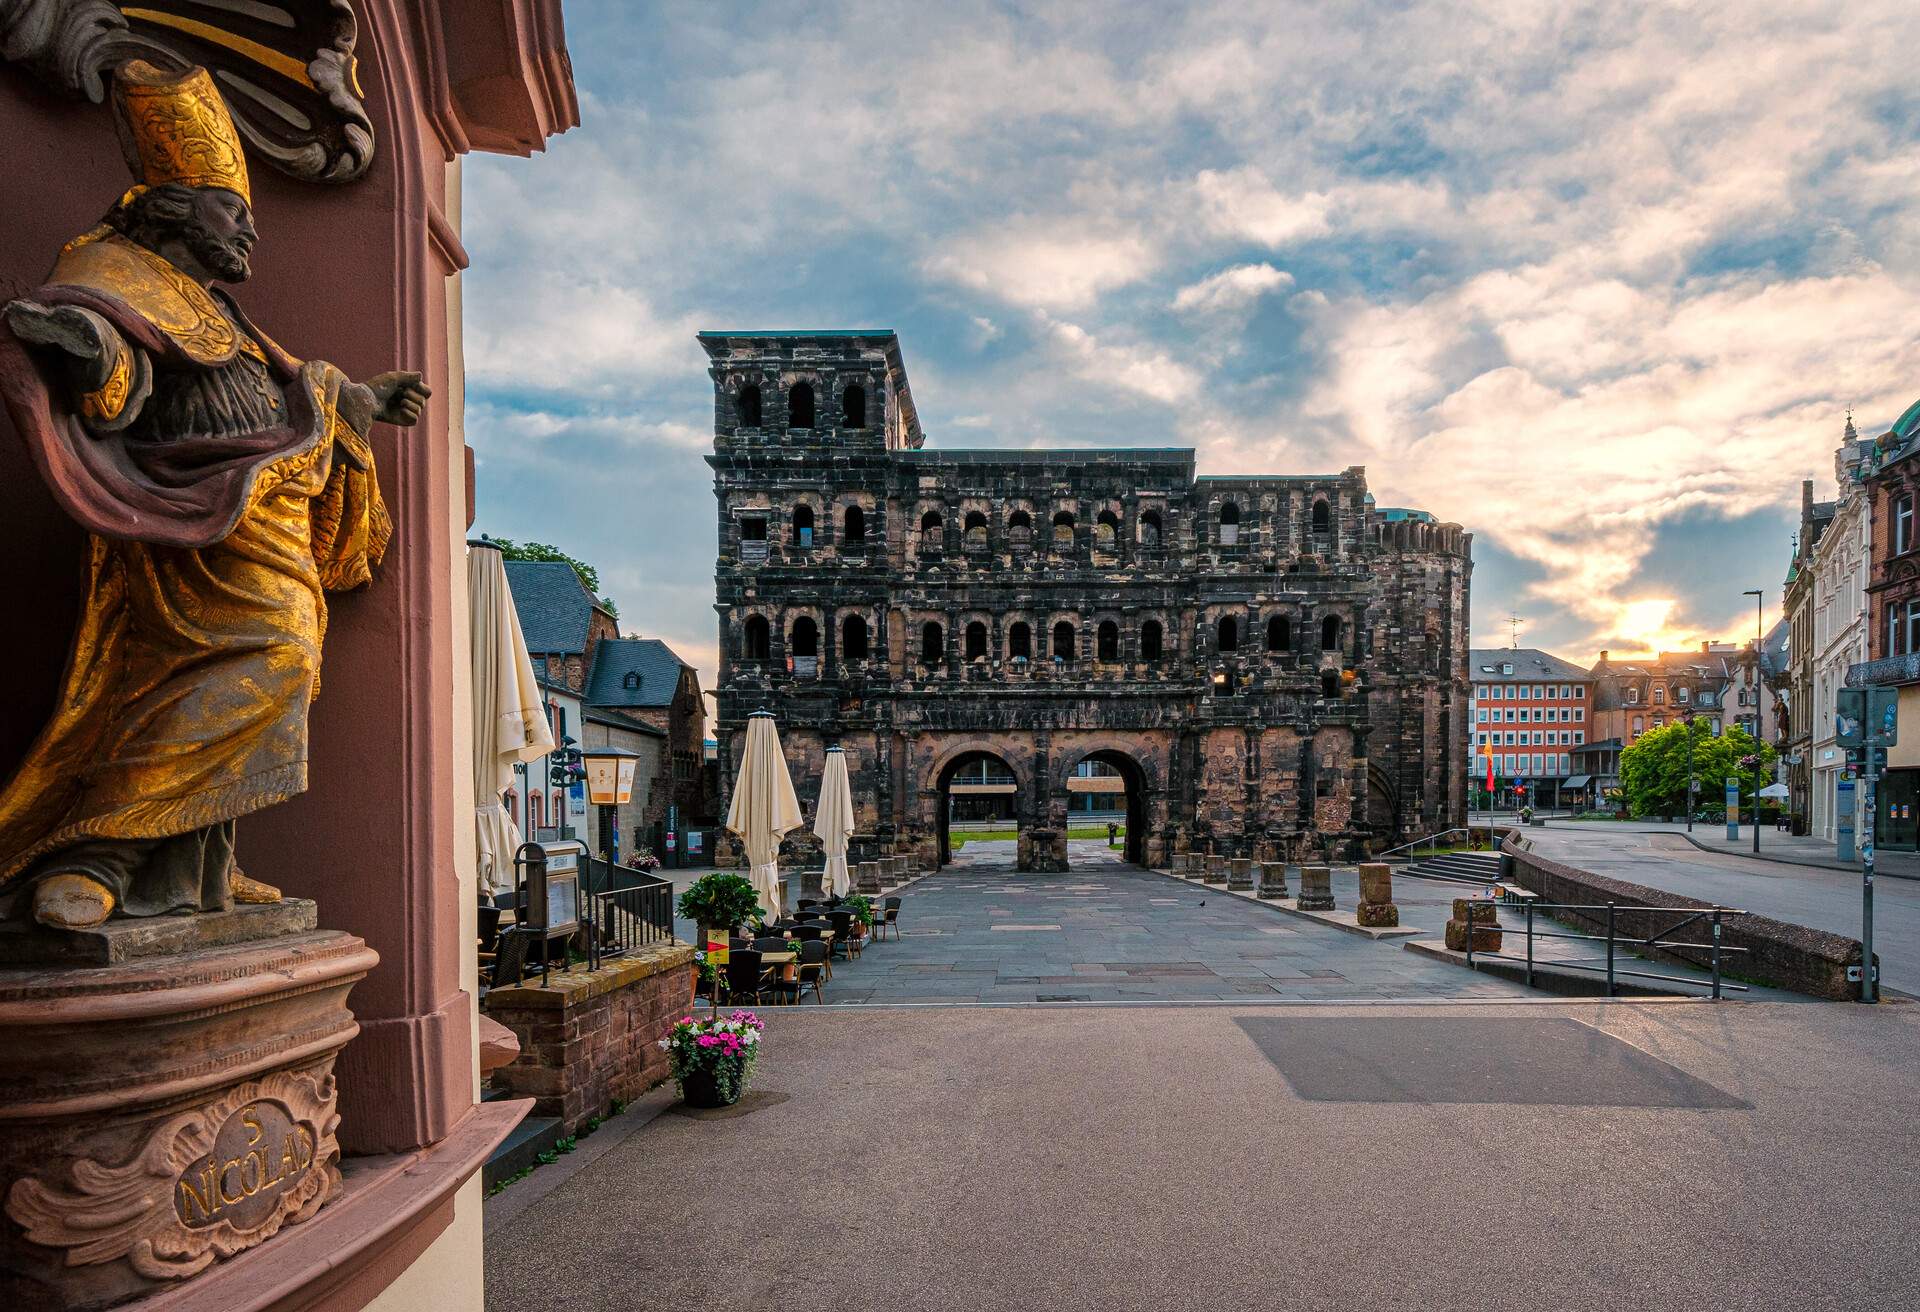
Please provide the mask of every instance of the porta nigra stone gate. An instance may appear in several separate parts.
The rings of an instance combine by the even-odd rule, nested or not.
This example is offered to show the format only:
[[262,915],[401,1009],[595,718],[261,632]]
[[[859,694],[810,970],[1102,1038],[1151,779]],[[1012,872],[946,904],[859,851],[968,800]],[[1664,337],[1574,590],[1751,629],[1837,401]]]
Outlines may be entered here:
[[[810,802],[828,745],[845,747],[857,813],[851,858],[910,853],[929,865],[948,858],[949,796],[985,794],[1018,824],[1021,869],[1064,870],[1070,799],[1096,761],[1103,788],[1125,791],[1128,859],[1164,866],[1186,851],[1287,861],[1351,859],[1464,821],[1470,535],[1421,511],[1376,508],[1360,467],[1321,476],[1197,477],[1192,449],[927,450],[895,335],[887,331],[702,333],[714,380],[720,666],[717,705],[722,780],[731,784],[750,712],[773,711],[801,797]],[[804,858],[811,835],[794,834],[787,856]]]

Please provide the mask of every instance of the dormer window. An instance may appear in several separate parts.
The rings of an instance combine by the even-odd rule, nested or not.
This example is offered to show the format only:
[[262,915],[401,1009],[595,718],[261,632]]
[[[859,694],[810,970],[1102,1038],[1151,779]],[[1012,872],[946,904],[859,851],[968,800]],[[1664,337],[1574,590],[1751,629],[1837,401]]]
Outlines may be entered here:
[[623,674],[622,685],[625,690],[637,690],[641,687],[642,677],[638,671],[630,671]]

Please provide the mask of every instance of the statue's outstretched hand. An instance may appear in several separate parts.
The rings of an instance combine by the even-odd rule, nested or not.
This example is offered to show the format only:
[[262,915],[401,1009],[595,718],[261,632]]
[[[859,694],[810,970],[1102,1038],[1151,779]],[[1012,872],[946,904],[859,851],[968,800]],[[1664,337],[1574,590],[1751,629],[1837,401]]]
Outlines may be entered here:
[[412,426],[418,422],[431,391],[424,383],[420,372],[394,371],[375,376],[364,384],[374,395],[377,407],[375,420],[402,426]]
[[17,339],[30,345],[55,348],[65,353],[73,384],[82,392],[97,389],[106,382],[114,354],[109,348],[104,333],[110,330],[103,320],[91,312],[72,306],[47,306],[24,298],[7,302],[0,314]]

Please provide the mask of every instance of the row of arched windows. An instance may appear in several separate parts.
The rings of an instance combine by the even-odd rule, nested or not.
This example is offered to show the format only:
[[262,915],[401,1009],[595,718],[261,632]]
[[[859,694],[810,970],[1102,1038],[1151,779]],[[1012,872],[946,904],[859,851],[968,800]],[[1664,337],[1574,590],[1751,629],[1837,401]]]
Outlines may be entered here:
[[[1234,501],[1223,501],[1215,514],[1221,542],[1229,544],[1236,541],[1241,519],[1241,509]],[[1316,536],[1331,533],[1331,507],[1325,499],[1315,499],[1310,509],[1310,529]]]
[[[812,505],[802,503],[794,507],[791,517],[793,544],[803,548],[814,546],[816,513]],[[867,512],[854,504],[843,511],[840,542],[845,545],[863,544],[867,537]],[[1074,543],[1078,520],[1073,512],[1061,509],[1051,516],[1051,540],[1056,546],[1069,547]],[[962,522],[963,538],[968,547],[986,547],[989,523],[983,511],[967,511]],[[1139,542],[1143,547],[1158,548],[1163,542],[1163,522],[1158,512],[1146,511],[1139,517]],[[1102,510],[1094,520],[1095,545],[1109,547],[1119,538],[1120,518],[1110,510]],[[1034,522],[1028,510],[1016,509],[1007,516],[1007,529],[1015,542],[1030,541]],[[1224,503],[1219,521],[1220,541],[1228,545],[1238,542],[1239,512],[1234,503]],[[946,521],[938,509],[923,512],[919,526],[923,543],[940,539]],[[742,537],[760,541],[766,537],[766,520],[759,518],[742,518]],[[1329,532],[1326,501],[1314,502],[1314,533]]]
[[[865,616],[850,613],[841,620],[839,654],[850,661],[869,658],[870,629]],[[763,615],[751,615],[742,627],[741,656],[748,660],[767,660],[771,649],[771,625]],[[801,616],[793,622],[786,654],[803,658],[820,656],[820,626],[811,616]],[[1064,618],[1052,626],[1047,656],[1064,660],[1076,659],[1078,627]],[[932,619],[921,626],[920,662],[933,665],[945,661],[945,627]],[[1120,630],[1114,620],[1100,621],[1095,630],[1094,658],[1105,663],[1120,661]],[[984,620],[968,622],[962,634],[962,657],[969,661],[990,656],[990,632]],[[1016,621],[1006,629],[1008,659],[1033,659],[1036,654],[1032,627],[1024,621]],[[1164,628],[1158,620],[1145,620],[1139,630],[1139,660],[1163,660],[1165,645]],[[1287,616],[1272,616],[1266,624],[1265,647],[1269,653],[1286,653],[1293,649],[1292,622]],[[1221,653],[1241,650],[1240,620],[1231,615],[1220,617],[1215,626],[1216,644]],[[1320,622],[1320,646],[1323,651],[1340,650],[1344,626],[1339,615],[1326,615]]]
[[[842,620],[839,651],[843,659],[862,660],[869,656],[869,627],[865,617],[851,613]],[[746,620],[742,630],[741,651],[744,660],[766,660],[770,657],[771,635],[769,622],[764,616],[752,615]],[[802,657],[819,656],[819,626],[812,617],[802,616],[794,622],[788,646],[788,655]]]
[[[1276,615],[1268,619],[1265,635],[1265,650],[1277,653],[1290,651],[1293,647],[1292,623],[1288,617]],[[1216,645],[1221,652],[1239,651],[1242,645],[1239,621],[1235,616],[1222,616],[1216,624]],[[1320,646],[1322,651],[1338,651],[1341,646],[1343,625],[1339,615],[1326,615],[1320,622]]]
[[[788,427],[798,429],[813,429],[817,423],[815,390],[810,382],[797,382],[787,389]],[[864,429],[868,426],[865,388],[858,384],[849,384],[841,392],[841,426],[850,429]],[[739,426],[758,429],[763,423],[763,398],[759,384],[749,383],[739,389],[736,406]]]

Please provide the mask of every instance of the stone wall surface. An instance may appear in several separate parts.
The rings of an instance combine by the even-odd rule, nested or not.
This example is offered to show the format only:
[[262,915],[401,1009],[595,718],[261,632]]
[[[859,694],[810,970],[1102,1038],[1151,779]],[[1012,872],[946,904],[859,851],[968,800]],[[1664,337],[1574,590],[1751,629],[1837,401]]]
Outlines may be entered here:
[[[1723,971],[1744,981],[1839,1001],[1857,999],[1860,985],[1847,979],[1847,969],[1861,965],[1863,947],[1858,940],[1753,914],[1723,916],[1722,947],[1745,950],[1723,956]],[[1620,938],[1667,936],[1678,916],[1635,909],[1653,906],[1709,910],[1716,904],[1587,872],[1554,862],[1525,849],[1522,840],[1508,838],[1502,845],[1503,877],[1553,903],[1589,906],[1615,902],[1615,930]],[[1705,950],[1652,953],[1660,958],[1698,967],[1708,960]],[[1605,912],[1553,912],[1558,917],[1604,929]],[[1687,936],[1706,944],[1709,938],[1705,920],[1688,927]]]
[[630,1101],[669,1077],[667,1056],[657,1044],[673,1021],[686,1014],[692,999],[692,946],[679,944],[647,949],[590,971],[579,969],[553,973],[544,987],[534,978],[519,986],[490,990],[484,1002],[486,1014],[511,1030],[521,1043],[521,1057],[493,1073],[493,1086],[535,1100],[535,1114],[561,1118],[569,1135],[590,1117],[604,1114],[614,1099]]

